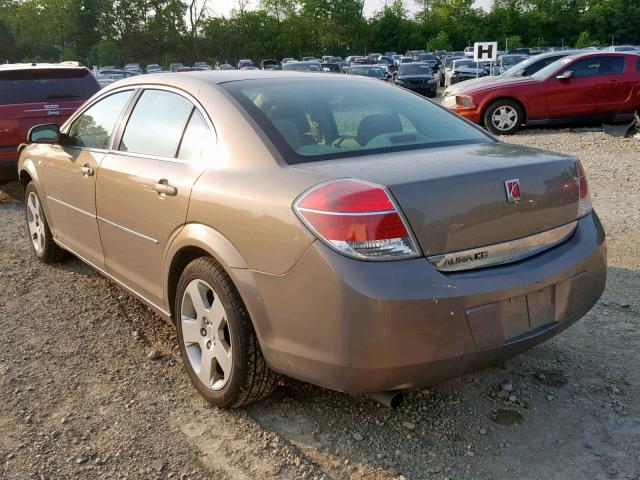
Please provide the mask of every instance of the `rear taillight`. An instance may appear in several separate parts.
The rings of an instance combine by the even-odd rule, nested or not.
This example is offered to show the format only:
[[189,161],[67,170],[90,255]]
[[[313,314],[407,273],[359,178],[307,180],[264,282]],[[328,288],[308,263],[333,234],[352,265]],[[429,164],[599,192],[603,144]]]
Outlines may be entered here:
[[586,176],[584,168],[580,160],[577,160],[576,164],[578,176],[579,196],[578,219],[592,211],[592,204]]
[[293,206],[295,212],[319,239],[338,251],[353,258],[371,260],[387,260],[416,257],[420,254],[416,244],[411,235],[409,228],[387,190],[381,186],[358,180],[338,180],[315,186],[300,196]]

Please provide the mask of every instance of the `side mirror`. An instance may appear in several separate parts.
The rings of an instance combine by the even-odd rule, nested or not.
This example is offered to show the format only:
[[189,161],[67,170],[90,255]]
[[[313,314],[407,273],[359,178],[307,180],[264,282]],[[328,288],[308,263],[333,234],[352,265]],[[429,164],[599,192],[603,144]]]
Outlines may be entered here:
[[556,79],[561,80],[568,80],[574,77],[574,72],[569,70],[567,70],[563,72],[556,76]]
[[34,126],[30,129],[28,135],[28,143],[48,144],[52,144],[59,143],[61,135],[59,127],[57,124],[46,124]]
[[526,69],[522,71],[520,75],[523,76],[528,76],[528,73]]

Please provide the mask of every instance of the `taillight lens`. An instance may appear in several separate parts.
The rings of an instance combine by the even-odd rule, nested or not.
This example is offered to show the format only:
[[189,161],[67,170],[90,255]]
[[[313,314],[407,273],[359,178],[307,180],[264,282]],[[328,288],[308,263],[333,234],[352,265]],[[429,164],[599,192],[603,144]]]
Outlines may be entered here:
[[578,176],[579,198],[578,219],[592,211],[592,203],[588,186],[588,184],[584,168],[580,160],[577,160],[577,164],[576,164]]
[[420,254],[406,223],[387,190],[381,186],[358,180],[338,180],[314,187],[300,196],[293,206],[295,212],[318,238],[341,253],[358,259],[379,260],[387,260],[416,257]]

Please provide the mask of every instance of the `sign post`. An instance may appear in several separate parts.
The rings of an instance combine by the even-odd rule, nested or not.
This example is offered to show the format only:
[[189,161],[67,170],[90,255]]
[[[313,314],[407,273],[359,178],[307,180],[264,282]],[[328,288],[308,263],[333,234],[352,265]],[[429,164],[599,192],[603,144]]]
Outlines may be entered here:
[[[474,42],[474,62],[490,62],[490,74],[492,74],[493,63],[497,61],[497,42]],[[478,72],[476,68],[476,77],[478,76]]]

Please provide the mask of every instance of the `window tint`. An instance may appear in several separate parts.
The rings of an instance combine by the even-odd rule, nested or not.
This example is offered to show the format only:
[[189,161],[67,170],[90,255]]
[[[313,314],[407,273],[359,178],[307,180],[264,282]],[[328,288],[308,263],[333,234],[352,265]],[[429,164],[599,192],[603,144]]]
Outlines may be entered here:
[[574,78],[580,78],[598,76],[611,75],[623,73],[624,67],[624,58],[620,57],[595,57],[578,61],[568,66],[566,70],[570,70],[574,72]]
[[99,84],[87,69],[61,69],[44,69],[0,71],[0,104],[15,104],[45,102],[76,101],[85,101],[100,89]]
[[489,138],[479,130],[466,124],[455,115],[434,105],[429,101],[407,91],[390,86],[384,82],[358,80],[348,77],[329,81],[317,79],[301,80],[287,79],[232,82],[222,84],[258,122],[262,128],[289,163],[294,163],[421,148],[443,145],[491,142]]
[[214,145],[213,137],[209,128],[202,114],[196,109],[195,109],[186,129],[181,143],[178,157],[181,159],[195,162],[206,161],[210,158],[210,155]]
[[138,100],[125,129],[119,150],[164,157],[175,157],[185,126],[193,108],[192,103],[180,95],[165,91],[157,90],[145,90]]
[[531,72],[534,73],[539,70],[554,62],[559,58],[563,58],[561,57],[552,57],[544,59],[543,60],[535,64],[535,66],[531,66],[535,69]]
[[111,95],[103,99],[96,103],[84,112],[71,126],[68,133],[72,141],[72,145],[88,148],[105,149],[109,147],[109,141],[119,117],[132,95],[133,91],[126,91]]

